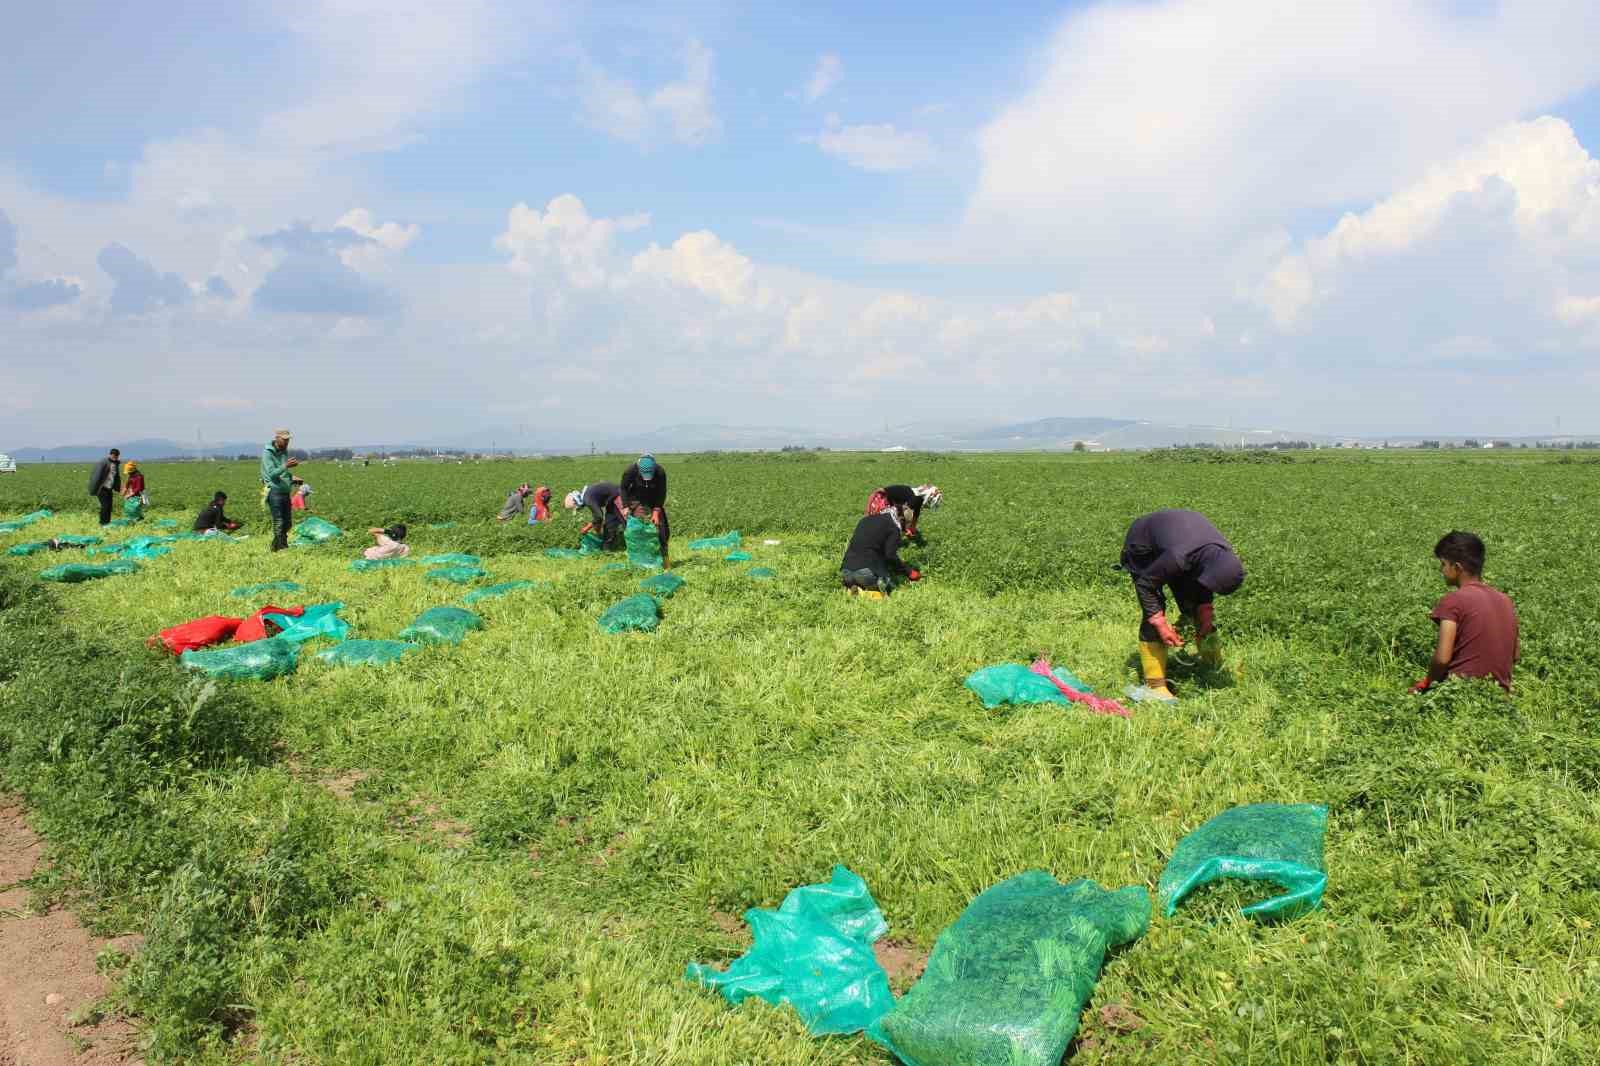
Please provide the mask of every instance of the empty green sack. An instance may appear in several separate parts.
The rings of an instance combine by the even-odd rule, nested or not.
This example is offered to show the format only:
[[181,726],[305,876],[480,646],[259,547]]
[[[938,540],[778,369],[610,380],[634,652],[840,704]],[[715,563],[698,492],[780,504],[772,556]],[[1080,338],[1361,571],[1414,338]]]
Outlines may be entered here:
[[483,623],[480,617],[472,611],[457,607],[440,606],[427,609],[410,625],[397,634],[401,638],[418,643],[435,643],[460,644],[469,632],[482,628]]
[[661,573],[644,579],[640,583],[640,588],[658,598],[670,598],[685,583],[683,578],[675,574],[669,573]]
[[322,543],[341,537],[343,531],[330,522],[316,516],[308,516],[294,525],[290,543],[297,546],[303,546]]
[[735,530],[717,537],[703,538],[692,540],[687,544],[691,550],[710,550],[738,548],[743,543],[739,531]]
[[422,563],[431,565],[444,566],[479,566],[482,561],[480,557],[474,555],[461,553],[445,553],[432,555],[422,558]]
[[337,641],[345,641],[349,631],[349,624],[337,616],[337,612],[344,607],[341,601],[307,606],[300,615],[267,614],[263,616],[264,620],[279,628],[276,639],[295,645],[321,637],[327,637]]
[[177,528],[178,522],[173,519],[167,518],[154,520],[151,524],[156,528],[171,529]]
[[352,561],[349,569],[358,572],[364,572],[410,566],[416,565],[416,561],[409,558],[400,557],[398,558],[372,559],[363,558]]
[[[968,676],[963,684],[978,695],[986,710],[1006,704],[1058,703],[1065,704],[1069,701],[1050,680],[1030,670],[1027,666],[1013,663],[1002,663],[983,668]],[[1091,692],[1089,687],[1068,670],[1058,667],[1053,670],[1054,675],[1070,688],[1083,693]]]
[[230,592],[230,596],[238,598],[249,598],[264,594],[285,591],[300,591],[303,587],[298,583],[291,581],[274,581],[236,588]]
[[471,604],[485,599],[498,598],[518,590],[537,587],[538,583],[528,580],[515,580],[490,586],[468,593],[464,598],[464,603]]
[[724,561],[737,562],[748,561],[753,558],[750,553],[742,551],[734,551],[724,556]]
[[1179,841],[1158,882],[1158,896],[1164,915],[1171,918],[1181,900],[1199,887],[1226,878],[1274,883],[1287,890],[1284,894],[1243,907],[1241,913],[1268,921],[1297,917],[1318,907],[1327,882],[1324,847],[1328,811],[1323,805],[1262,803],[1235,807],[1213,817]]
[[653,631],[659,625],[660,611],[658,601],[650,594],[640,593],[631,596],[614,605],[601,615],[598,621],[599,627],[607,633],[617,633],[625,631]]
[[757,579],[771,579],[776,577],[776,571],[770,568],[764,567],[753,567],[746,573],[749,577]]
[[39,580],[48,582],[77,583],[116,575],[134,573],[140,569],[140,564],[133,561],[116,560],[98,564],[76,563],[66,564],[46,569],[38,574]]
[[638,567],[659,569],[662,565],[659,530],[652,522],[637,517],[629,516],[624,533],[624,541],[629,564]]
[[488,571],[480,567],[467,565],[457,565],[441,567],[430,570],[424,575],[426,580],[438,582],[448,582],[454,584],[468,584],[483,577],[488,576]]
[[346,641],[316,653],[316,658],[336,666],[364,665],[377,666],[387,665],[397,661],[408,653],[419,649],[417,644],[392,640],[356,639]]
[[1020,873],[982,892],[937,939],[922,979],[866,1032],[909,1066],[1058,1066],[1078,1028],[1080,1013],[1093,992],[1108,948],[1133,941],[1145,933],[1151,910],[1149,895],[1141,885],[1110,891],[1085,878],[1063,885],[1043,870]]
[[600,535],[591,531],[581,534],[578,551],[579,555],[588,555],[598,553],[604,549],[604,541]]
[[28,556],[49,549],[49,542],[41,541],[14,545],[7,549],[6,554],[10,556]]
[[703,964],[688,964],[685,979],[720,992],[734,1006],[753,996],[774,1005],[788,1004],[795,1009],[813,1036],[855,1033],[867,1028],[894,1005],[888,980],[871,947],[889,928],[863,879],[843,866],[835,866],[829,882],[802,886],[790,891],[777,910],[751,909],[743,915],[752,932],[752,947],[721,972]]
[[15,533],[30,525],[53,516],[53,512],[48,509],[41,509],[0,523],[0,533]]
[[213,677],[247,680],[268,680],[293,672],[297,665],[298,645],[284,640],[281,636],[213,649],[183,651],[179,661],[186,668],[199,671]]

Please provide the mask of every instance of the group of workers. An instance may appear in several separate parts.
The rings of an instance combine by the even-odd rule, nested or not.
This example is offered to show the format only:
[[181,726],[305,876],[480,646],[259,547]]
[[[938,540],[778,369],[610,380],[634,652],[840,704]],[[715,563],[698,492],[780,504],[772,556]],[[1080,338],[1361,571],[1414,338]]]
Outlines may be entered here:
[[[1213,668],[1222,665],[1222,640],[1215,616],[1215,597],[1231,595],[1243,585],[1247,573],[1233,545],[1203,513],[1172,508],[1140,516],[1127,531],[1117,567],[1130,576],[1139,605],[1138,654],[1145,698],[1166,702],[1176,700],[1169,675],[1169,651],[1187,644],[1179,629],[1192,626],[1200,665]],[[1429,615],[1439,629],[1426,676],[1411,688],[1420,693],[1451,676],[1492,678],[1508,691],[1519,650],[1519,622],[1510,597],[1482,581],[1485,544],[1475,534],[1453,530],[1440,539],[1433,550],[1449,590]],[[919,581],[921,573],[900,559],[902,543],[923,543],[919,525],[924,509],[938,508],[944,497],[936,485],[890,485],[873,490],[848,542],[840,567],[840,584],[854,596],[887,597],[900,581]],[[666,470],[653,455],[644,454],[625,469],[618,483],[594,482],[568,492],[562,501],[569,513],[587,509],[589,521],[578,532],[597,536],[605,547],[616,547],[629,517],[651,522],[657,529],[663,568],[670,568]],[[261,473],[265,503],[273,521],[272,552],[286,548],[292,510],[304,508],[310,487],[290,472],[299,462],[288,454],[289,430],[278,430],[262,452]],[[101,525],[108,524],[114,496],[143,499],[146,483],[135,462],[121,464],[119,450],[113,449],[92,470],[88,493],[99,500]],[[523,483],[511,493],[497,517],[507,521],[529,506],[529,522],[550,521],[551,489]],[[370,530],[377,542],[365,552],[370,559],[406,555],[404,524]],[[196,532],[235,530],[240,525],[225,515],[226,494],[218,491],[193,524]],[[1177,627],[1167,618],[1168,591],[1179,607]]]

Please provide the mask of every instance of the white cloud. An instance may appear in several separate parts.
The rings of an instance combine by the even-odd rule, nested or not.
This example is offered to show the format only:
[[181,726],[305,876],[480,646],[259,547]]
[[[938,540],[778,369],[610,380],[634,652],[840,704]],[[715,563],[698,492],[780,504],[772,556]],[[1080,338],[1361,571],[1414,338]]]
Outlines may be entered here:
[[520,274],[536,274],[553,267],[575,288],[588,289],[604,285],[613,269],[614,242],[617,234],[641,228],[649,223],[649,215],[632,215],[614,219],[592,218],[579,198],[571,194],[563,194],[550,200],[543,213],[520,202],[509,212],[506,231],[496,238],[495,247],[511,254],[510,267]]
[[824,152],[860,169],[875,172],[885,172],[911,170],[931,163],[936,155],[930,140],[925,133],[899,130],[892,124],[841,125],[835,116],[829,116],[827,128],[816,136],[804,138],[814,143]]
[[1033,89],[984,128],[978,138],[982,169],[968,212],[967,238],[992,253],[1035,257],[1042,249],[1077,257],[1160,256],[1176,242],[1205,251],[1297,210],[1371,200],[1488,130],[1564,98],[1596,80],[1593,0],[1526,0],[1463,17],[1455,6],[1432,0],[1333,0],[1284,6],[1249,0],[1165,0],[1151,4],[1098,4],[1068,15],[1042,52],[1042,73]]
[[660,86],[648,94],[626,79],[616,77],[588,60],[580,66],[580,92],[585,123],[620,140],[647,148],[666,138],[688,145],[700,145],[716,138],[722,128],[712,96],[712,52],[697,40],[690,40],[684,49],[682,78]]
[[843,77],[842,59],[836,53],[825,53],[819,57],[817,64],[804,90],[804,97],[809,102],[816,102],[833,90]]
[[761,292],[753,282],[754,268],[750,260],[710,231],[703,230],[682,235],[666,250],[654,244],[633,258],[631,267],[637,274],[651,275],[693,288],[727,305],[740,305],[761,297]]

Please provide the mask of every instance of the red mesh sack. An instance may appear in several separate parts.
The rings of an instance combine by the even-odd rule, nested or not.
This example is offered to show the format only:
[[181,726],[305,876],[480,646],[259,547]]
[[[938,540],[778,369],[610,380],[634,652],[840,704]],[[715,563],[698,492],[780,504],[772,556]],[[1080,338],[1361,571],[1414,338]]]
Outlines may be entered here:
[[270,614],[297,617],[303,614],[304,608],[299,606],[285,608],[273,605],[268,605],[261,608],[240,624],[234,635],[236,643],[246,643],[262,639],[274,635],[279,631],[278,627],[266,621],[264,616]]
[[152,647],[157,640],[175,655],[181,655],[184,651],[198,649],[229,640],[242,623],[241,618],[215,615],[197,619],[163,630],[148,642]]

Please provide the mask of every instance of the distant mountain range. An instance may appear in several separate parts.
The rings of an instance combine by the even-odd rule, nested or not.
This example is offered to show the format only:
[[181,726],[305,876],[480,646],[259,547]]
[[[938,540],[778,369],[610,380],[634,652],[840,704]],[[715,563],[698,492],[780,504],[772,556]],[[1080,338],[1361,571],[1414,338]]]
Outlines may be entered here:
[[[448,450],[556,454],[589,452],[617,453],[774,450],[794,446],[843,450],[982,451],[1069,450],[1081,441],[1089,450],[1138,450],[1189,444],[1208,444],[1233,447],[1301,441],[1319,445],[1367,441],[1418,442],[1423,436],[1344,437],[1271,429],[1247,429],[1108,418],[1060,417],[1016,422],[954,420],[891,424],[849,432],[809,430],[796,427],[733,426],[691,423],[589,439],[576,430],[547,430],[531,433],[518,428],[494,427],[451,436],[355,446],[354,451]],[[164,438],[45,448],[23,447],[8,450],[16,461],[90,463],[102,457],[110,446],[118,446],[125,457],[139,460],[217,458],[259,454],[264,441],[217,443],[203,449]],[[1571,435],[1509,438],[1516,443],[1591,440],[1600,436]],[[1435,434],[1427,438],[1459,443],[1463,436]],[[309,447],[334,446],[310,440]]]

